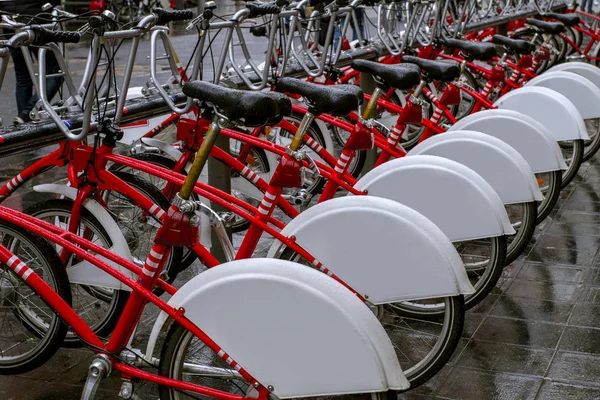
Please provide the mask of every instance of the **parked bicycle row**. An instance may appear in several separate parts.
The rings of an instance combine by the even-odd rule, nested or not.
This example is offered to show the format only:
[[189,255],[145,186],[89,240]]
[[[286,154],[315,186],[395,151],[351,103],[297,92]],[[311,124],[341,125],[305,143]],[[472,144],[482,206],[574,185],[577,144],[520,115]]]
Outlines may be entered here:
[[[489,18],[471,2],[418,2],[304,1],[251,2],[229,19],[216,15],[210,1],[195,19],[190,11],[156,10],[125,30],[109,11],[92,17],[76,33],[57,30],[60,20],[75,17],[55,8],[44,26],[23,24],[4,14],[2,23],[16,30],[0,47],[22,49],[40,100],[31,115],[33,121],[52,121],[67,140],[0,188],[3,201],[27,182],[51,168],[64,168],[70,185],[44,184],[34,189],[57,196],[20,212],[0,205],[0,262],[0,374],[25,373],[43,364],[62,347],[85,346],[96,352],[81,398],[92,399],[104,376],[118,370],[124,379],[120,397],[131,398],[135,378],[160,384],[160,398],[282,398],[374,395],[394,397],[429,380],[448,362],[458,344],[466,313],[489,294],[507,266],[519,257],[530,241],[536,226],[551,214],[562,189],[599,147],[600,69],[587,63],[566,62],[570,48],[579,53],[575,31],[594,39],[600,33],[574,14],[546,14],[510,23],[507,37],[492,27],[467,33],[458,21]],[[129,100],[160,95],[173,112],[128,125],[121,123]],[[89,36],[89,56],[78,87],[60,44],[77,42]],[[145,88],[129,87],[143,35],[150,35],[150,78]],[[167,23],[184,20],[199,39],[189,54],[176,54]],[[131,348],[140,316],[149,303],[161,309],[144,350]],[[231,193],[210,184],[208,159],[217,160],[231,172]],[[179,287],[172,286],[177,275],[197,260],[208,269]],[[348,54],[372,47],[389,50],[387,56],[355,60],[343,67]],[[57,102],[47,92],[47,78],[60,77],[63,97]],[[122,75],[116,74],[116,53],[125,45],[129,54]],[[262,236],[275,238],[265,258],[254,257]],[[247,48],[249,34],[265,46],[258,59]],[[45,64],[51,51],[62,71],[50,77]],[[232,245],[227,228],[244,235],[239,248]],[[229,138],[230,150],[214,146],[220,135]],[[228,260],[223,263],[210,252],[218,244]],[[527,4],[506,4],[502,17]],[[304,71],[308,79],[287,77],[293,69]],[[398,25],[398,9],[403,7],[406,25]],[[114,151],[120,144],[131,147],[127,154]],[[230,87],[237,81],[248,87],[244,90]],[[83,121],[81,127],[73,126],[74,115]],[[229,211],[214,212],[215,204]],[[30,51],[37,50],[37,65]]]

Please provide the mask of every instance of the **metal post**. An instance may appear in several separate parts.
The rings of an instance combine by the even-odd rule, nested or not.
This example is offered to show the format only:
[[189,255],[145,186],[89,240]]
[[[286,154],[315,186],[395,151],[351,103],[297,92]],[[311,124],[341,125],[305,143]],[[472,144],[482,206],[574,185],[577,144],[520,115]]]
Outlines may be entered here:
[[[360,72],[360,85],[363,92],[369,94],[373,94],[377,86],[375,81],[371,74]],[[364,165],[361,172],[361,176],[372,170],[374,166],[377,159],[377,151],[375,148],[367,151],[367,157]],[[363,111],[367,104],[367,102],[364,102],[361,111]]]
[[[225,164],[218,161],[213,157],[208,158],[208,181],[209,185],[216,188],[224,191],[227,193],[231,193],[231,179],[230,168]],[[214,230],[211,230],[211,239],[212,243],[211,252],[214,257],[221,262],[227,262],[226,257],[217,235]],[[220,134],[216,141],[215,146],[220,148],[228,152],[230,152],[229,138]],[[211,202],[211,208],[217,213],[229,211],[215,202]],[[230,239],[232,234],[230,226],[227,229],[227,233]]]

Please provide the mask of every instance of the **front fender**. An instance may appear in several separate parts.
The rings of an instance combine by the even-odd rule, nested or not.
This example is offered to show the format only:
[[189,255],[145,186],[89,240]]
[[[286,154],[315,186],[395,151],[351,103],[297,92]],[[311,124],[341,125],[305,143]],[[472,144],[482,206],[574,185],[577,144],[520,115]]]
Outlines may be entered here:
[[[354,295],[339,283],[316,270],[288,261],[269,259],[246,259],[227,263],[199,274],[181,287],[168,303],[171,307],[185,309],[185,317],[195,324],[222,348],[227,355],[265,386],[272,386],[274,394],[279,398],[302,397],[406,389],[410,386],[401,369],[389,338],[374,314]],[[157,336],[167,319],[166,314],[161,313],[153,328],[146,353],[147,357],[153,354]]]
[[[467,276],[462,262],[452,243],[436,225],[418,212],[395,201],[372,196],[347,196],[326,201],[308,209],[295,218],[281,231],[285,237],[295,236],[297,243],[351,287],[374,304],[380,304],[472,293],[473,289]],[[275,241],[269,251],[268,257],[276,256],[281,247],[281,242]]]
[[369,195],[391,199],[412,208],[422,214],[439,227],[450,240],[454,242],[515,234],[501,199],[491,186],[478,174],[464,165],[442,157],[418,155],[389,161],[372,170],[359,180],[354,187],[359,190],[368,190]]
[[548,70],[547,72],[560,71],[566,71],[575,73],[584,77],[591,81],[596,87],[600,88],[600,69],[590,64],[581,62],[568,62],[566,63],[558,64]]
[[541,123],[530,117],[517,111],[501,109],[486,110],[469,115],[459,121],[450,128],[448,132],[460,130],[468,130],[480,132],[493,136],[507,143],[522,155],[535,173],[540,173],[567,169],[561,150],[555,138]]
[[499,108],[513,110],[529,116],[543,124],[553,135],[557,141],[565,141],[582,139],[589,140],[583,117],[581,115],[573,103],[563,95],[551,89],[543,87],[531,86],[527,86],[510,92],[500,98],[494,105]]
[[541,201],[543,197],[531,168],[524,158],[508,144],[492,136],[472,131],[454,131],[437,135],[417,145],[409,152],[408,156],[423,154],[428,155],[434,155],[450,159],[463,164],[477,173],[490,184],[505,204],[527,203],[533,201]]
[[589,79],[575,73],[567,71],[555,71],[544,73],[526,83],[525,86],[545,87],[560,93],[569,99],[575,106],[584,119],[589,119],[600,118],[600,107],[597,106],[600,104],[600,89],[593,84]]
[[[113,245],[108,250],[132,262],[132,257],[127,242],[118,226],[106,209],[99,203],[92,199],[85,199],[82,204],[101,224],[108,234]],[[98,286],[131,291],[131,288],[121,282],[87,261],[82,261],[70,266],[67,270],[70,282],[94,286]],[[33,188],[36,192],[53,193],[75,200],[77,196],[77,189],[68,186],[55,184],[38,185]],[[103,257],[98,257],[130,278],[135,280],[136,276],[133,272]]]

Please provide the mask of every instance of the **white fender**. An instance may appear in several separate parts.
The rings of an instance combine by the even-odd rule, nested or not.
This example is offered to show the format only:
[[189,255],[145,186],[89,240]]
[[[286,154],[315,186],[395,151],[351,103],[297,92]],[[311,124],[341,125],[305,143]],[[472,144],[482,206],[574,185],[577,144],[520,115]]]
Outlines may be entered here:
[[354,187],[359,190],[368,190],[369,195],[391,199],[412,208],[425,216],[438,226],[452,242],[501,236],[506,234],[511,235],[515,233],[501,199],[491,186],[478,174],[464,165],[442,157],[418,155],[391,160],[372,170],[359,180]]
[[480,111],[467,116],[451,126],[448,132],[460,130],[468,130],[481,132],[495,137],[507,143],[521,154],[529,164],[534,173],[540,173],[567,169],[560,147],[552,134],[548,131],[544,125],[528,116],[516,111],[501,109]]
[[123,138],[118,142],[127,145],[131,145],[150,132],[158,128],[160,124],[166,120],[171,114],[165,114],[132,123],[122,125],[121,128],[123,131]]
[[493,104],[498,108],[514,110],[530,116],[543,124],[554,136],[557,141],[564,141],[582,139],[587,140],[589,139],[583,118],[573,103],[563,95],[553,90],[544,87],[528,86],[510,92],[503,96]]
[[[182,152],[173,146],[161,140],[152,138],[141,138],[140,141],[143,144],[152,147],[156,147],[175,161],[179,160],[183,154]],[[186,168],[186,172],[189,172],[187,166]]]
[[472,131],[454,131],[434,136],[416,146],[407,154],[410,156],[422,154],[439,156],[453,160],[465,165],[476,172],[490,184],[505,204],[512,204],[536,201],[541,201],[543,197],[531,168],[522,156],[508,144],[492,136]]
[[532,86],[543,87],[554,90],[568,98],[575,106],[584,119],[600,118],[600,107],[597,106],[600,104],[600,89],[593,84],[589,79],[575,73],[566,71],[549,71],[536,77],[525,84],[526,87]]
[[[404,376],[389,338],[374,314],[350,291],[338,282],[315,270],[292,262],[270,259],[246,259],[227,263],[199,274],[186,283],[168,302],[169,306],[185,308],[185,317],[194,323],[223,349],[226,354],[265,386],[273,386],[273,394],[279,398],[304,397],[407,389],[410,385]],[[166,320],[166,313],[161,313],[152,330],[146,354],[152,355],[157,337]],[[207,307],[206,304],[218,304],[218,307]]]
[[568,62],[566,63],[558,64],[549,69],[547,72],[558,71],[567,71],[572,72],[585,77],[594,83],[596,87],[600,88],[600,69],[590,64],[581,62]]
[[[108,234],[113,246],[108,250],[132,262],[132,257],[127,242],[118,226],[111,216],[101,204],[92,199],[85,199],[82,204],[101,224]],[[98,286],[131,291],[129,287],[92,264],[87,261],[82,261],[78,263],[70,266],[67,270],[70,282],[94,286]],[[75,200],[77,196],[77,189],[68,186],[55,184],[35,185],[33,188],[36,192],[55,193],[66,197]],[[136,275],[127,269],[103,257],[98,257],[133,280],[136,280]],[[64,226],[62,228],[68,228]]]
[[[467,276],[461,259],[450,241],[436,225],[413,209],[391,200],[370,196],[349,196],[333,199],[311,207],[295,218],[281,231],[287,237],[294,235],[298,244],[304,248],[324,266],[342,279],[347,284],[374,304],[380,304],[472,293],[473,289]],[[275,240],[267,256],[274,257],[282,244]]]

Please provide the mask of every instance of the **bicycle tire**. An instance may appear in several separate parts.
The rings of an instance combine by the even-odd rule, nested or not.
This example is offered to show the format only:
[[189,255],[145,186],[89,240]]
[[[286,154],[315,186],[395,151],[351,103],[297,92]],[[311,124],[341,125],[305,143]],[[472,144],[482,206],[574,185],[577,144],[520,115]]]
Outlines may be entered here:
[[579,170],[583,162],[584,154],[584,139],[576,139],[578,140],[569,141],[566,145],[559,143],[560,147],[564,149],[572,147],[572,157],[567,169],[563,172],[562,177],[562,188],[566,187],[574,178]]
[[513,226],[517,232],[516,234],[508,237],[509,242],[507,248],[505,265],[509,265],[515,261],[522,253],[530,242],[537,225],[537,203],[533,201],[532,202],[520,203],[519,205],[523,210],[523,216],[517,226],[513,222]]
[[[127,241],[134,259],[138,258],[138,265],[144,262],[149,253],[158,229],[154,224],[148,223],[144,224],[144,218],[153,218],[155,222],[160,222],[156,218],[145,213],[141,213],[137,220],[129,222],[126,218],[115,214],[114,207],[110,207],[109,200],[105,200],[108,192],[107,190],[103,194],[105,201],[109,206],[108,210],[117,224],[121,229]],[[117,177],[149,199],[155,204],[159,206],[165,212],[170,208],[171,203],[162,193],[158,188],[146,180],[136,175],[127,172],[119,171],[110,171]],[[165,281],[172,284],[181,268],[183,249],[180,247],[172,247],[167,259],[163,268],[162,276]],[[149,233],[146,240],[139,240],[140,235],[132,230],[132,225],[138,222],[142,224],[142,231],[150,227],[155,229]],[[140,243],[147,246],[147,248],[138,253],[136,251]],[[154,293],[161,296],[163,289],[155,288]],[[128,199],[131,205],[136,205],[134,200]],[[124,194],[118,194],[125,198]]]
[[[123,309],[129,298],[129,292],[125,290],[103,289],[75,283],[71,283],[71,296],[75,298],[73,308],[88,324],[97,335],[102,338],[108,337],[116,325]],[[68,199],[53,199],[37,203],[25,210],[25,213],[44,220],[48,218],[56,224],[60,218],[69,218],[73,209],[73,201]],[[108,234],[102,225],[87,209],[83,208],[81,212],[81,224],[93,233],[95,238],[106,248],[110,248],[112,244]],[[74,348],[83,346],[81,342],[72,332],[68,332],[63,342],[64,347]],[[61,226],[68,226],[68,220],[61,220]]]
[[591,138],[592,139],[584,141],[584,147],[583,162],[587,161],[593,157],[597,152],[600,148],[600,118],[596,118],[594,121],[596,126],[594,128],[595,133],[590,135],[588,129],[588,133]]
[[562,185],[562,171],[559,170],[555,171],[550,171],[548,179],[550,181],[547,186],[547,189],[543,191],[544,195],[544,199],[538,203],[537,212],[537,219],[536,223],[539,224],[550,214],[557,202],[559,197]]
[[[35,260],[40,261],[46,266],[42,277],[67,304],[71,306],[71,293],[67,274],[59,257],[49,242],[42,238],[34,235],[19,226],[0,220],[0,232],[9,237],[3,237],[2,244],[14,253],[17,245],[21,247],[25,244],[28,250],[35,254]],[[0,375],[9,375],[25,373],[35,369],[47,362],[59,349],[67,333],[67,326],[58,315],[49,306],[49,313],[54,315],[48,323],[45,332],[36,331],[36,337],[43,336],[41,342],[30,351],[19,356],[7,356],[4,350],[0,351]],[[26,284],[3,264],[0,268],[0,273],[4,270],[4,276],[0,276],[3,286],[7,285],[6,281]],[[6,313],[2,311],[0,314],[6,316],[10,314],[14,315],[21,326],[26,318],[16,315],[16,311]],[[7,303],[9,295],[3,293],[3,300],[0,306],[0,311]],[[31,332],[32,326],[23,326],[26,331]],[[40,296],[32,296],[35,298],[47,305]],[[26,260],[22,260],[31,268],[36,268]],[[7,342],[7,338],[3,336],[3,343]],[[33,339],[27,339],[27,343],[32,343]],[[6,326],[4,321],[1,326]]]

